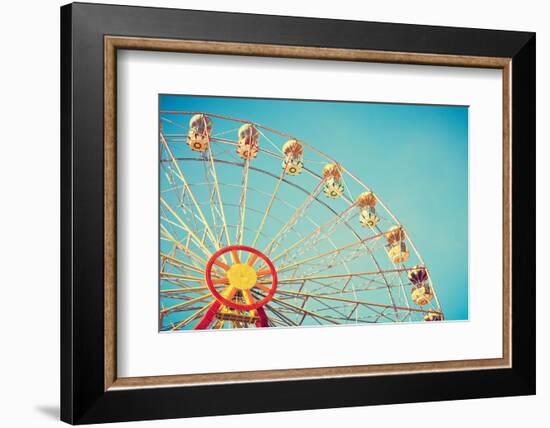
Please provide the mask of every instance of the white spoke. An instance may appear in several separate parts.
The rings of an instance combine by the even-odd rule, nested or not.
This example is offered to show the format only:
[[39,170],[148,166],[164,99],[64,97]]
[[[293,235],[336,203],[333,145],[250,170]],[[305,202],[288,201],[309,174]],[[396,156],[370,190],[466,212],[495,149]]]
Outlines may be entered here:
[[279,179],[276,184],[275,188],[270,198],[270,200],[266,210],[256,234],[255,238],[251,247],[255,247],[258,240],[263,230],[266,220],[268,217],[274,202],[276,198],[284,178],[285,173],[284,169],[283,169]]
[[302,204],[297,209],[281,229],[276,233],[274,237],[266,247],[263,251],[267,255],[271,254],[278,245],[283,236],[295,225],[304,214],[307,210],[310,205],[317,196],[321,190],[324,181],[320,181],[312,193],[308,195]]
[[231,245],[231,242],[228,231],[227,223],[224,206],[222,199],[215,163],[211,146],[209,144],[209,158],[211,167],[211,171],[214,179],[214,184],[216,192],[219,207],[222,219],[224,231],[225,233],[227,245]]
[[183,229],[190,235],[198,246],[208,257],[211,253],[208,248],[204,245],[203,240],[198,237],[193,231],[181,218],[169,204],[165,200],[163,197],[159,197],[161,202],[168,210],[178,221]]
[[306,248],[304,244],[309,239],[317,237],[317,240],[311,242],[310,246],[317,244],[322,237],[323,236],[330,236],[330,234],[338,224],[345,220],[345,216],[354,208],[353,204],[342,212],[338,214],[333,217],[328,221],[318,227],[310,233],[286,248],[285,250],[273,258],[272,261],[275,262],[282,258],[283,258],[287,255],[294,249],[301,246],[301,247]]
[[205,217],[203,212],[194,195],[180,167],[163,135],[161,133],[160,137],[171,159],[173,164],[176,168],[177,172],[176,175],[182,182],[197,211],[197,212],[201,219],[208,235],[211,241],[215,246],[218,251],[220,248],[220,243],[216,239]]
[[244,163],[242,175],[242,185],[239,204],[240,208],[240,216],[239,214],[240,221],[238,226],[236,236],[236,241],[239,245],[243,245],[244,233],[244,226],[246,214],[247,195],[248,183],[250,160],[246,159]]

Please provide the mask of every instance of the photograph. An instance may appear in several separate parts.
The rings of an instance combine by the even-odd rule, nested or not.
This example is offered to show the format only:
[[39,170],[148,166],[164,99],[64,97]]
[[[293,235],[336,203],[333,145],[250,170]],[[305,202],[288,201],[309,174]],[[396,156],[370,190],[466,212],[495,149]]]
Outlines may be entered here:
[[159,94],[159,283],[145,286],[159,286],[159,332],[264,328],[292,328],[349,325],[365,326],[381,323],[467,322],[469,318],[468,243],[468,143],[468,106],[288,99],[225,97],[178,94]]

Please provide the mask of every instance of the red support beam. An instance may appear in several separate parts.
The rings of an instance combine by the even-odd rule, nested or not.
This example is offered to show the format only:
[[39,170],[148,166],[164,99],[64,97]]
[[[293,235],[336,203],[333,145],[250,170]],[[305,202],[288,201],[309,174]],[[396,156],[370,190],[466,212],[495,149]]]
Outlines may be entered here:
[[268,318],[263,308],[264,307],[260,307],[256,309],[257,313],[258,313],[259,319],[256,323],[256,327],[269,327],[268,320]]
[[205,314],[203,316],[201,320],[194,328],[196,330],[207,329],[211,323],[221,305],[218,301],[215,301]]

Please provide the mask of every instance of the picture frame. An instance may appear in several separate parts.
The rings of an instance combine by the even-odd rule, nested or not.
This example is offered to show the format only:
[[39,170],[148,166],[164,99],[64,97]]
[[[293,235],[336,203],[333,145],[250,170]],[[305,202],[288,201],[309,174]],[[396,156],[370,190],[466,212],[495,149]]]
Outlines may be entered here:
[[[355,406],[535,394],[535,33],[518,32],[199,11],[74,3],[61,7],[61,420],[77,424]],[[433,65],[501,69],[503,78],[503,159],[494,159],[503,165],[503,358],[380,365],[308,368],[247,372],[118,378],[116,365],[117,185],[116,150],[117,118],[117,50],[134,50],[402,64]],[[214,403],[207,398],[214,394],[225,398]]]

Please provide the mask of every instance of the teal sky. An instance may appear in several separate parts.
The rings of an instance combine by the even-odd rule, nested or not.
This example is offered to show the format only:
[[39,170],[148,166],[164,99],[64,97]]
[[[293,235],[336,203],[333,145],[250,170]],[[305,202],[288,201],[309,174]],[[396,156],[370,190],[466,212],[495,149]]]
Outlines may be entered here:
[[161,95],[160,110],[179,110],[208,112],[247,120],[290,134],[311,145],[335,159],[376,193],[405,227],[429,269],[447,320],[466,320],[468,316],[468,108],[464,106],[443,106],[287,100]]

